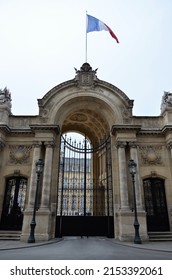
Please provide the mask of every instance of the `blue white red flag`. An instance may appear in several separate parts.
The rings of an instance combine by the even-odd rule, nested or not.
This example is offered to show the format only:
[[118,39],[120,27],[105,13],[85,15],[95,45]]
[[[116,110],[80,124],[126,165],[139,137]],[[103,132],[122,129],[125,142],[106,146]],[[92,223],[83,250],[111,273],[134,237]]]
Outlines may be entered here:
[[111,36],[115,39],[118,44],[119,42],[119,41],[117,37],[114,33],[105,23],[94,17],[87,14],[87,33],[94,31],[100,31],[104,30],[109,32]]

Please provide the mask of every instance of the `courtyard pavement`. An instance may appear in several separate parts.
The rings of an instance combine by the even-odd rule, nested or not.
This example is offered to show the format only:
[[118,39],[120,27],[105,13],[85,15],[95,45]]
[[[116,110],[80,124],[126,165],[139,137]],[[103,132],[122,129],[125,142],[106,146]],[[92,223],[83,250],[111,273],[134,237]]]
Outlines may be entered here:
[[40,259],[55,260],[88,260],[92,259],[99,260],[97,259],[114,260],[128,260],[132,259],[141,260],[172,260],[172,241],[156,242],[147,242],[140,244],[135,244],[131,242],[121,242],[114,239],[110,239],[102,237],[91,237],[87,238],[75,237],[65,237],[61,239],[55,239],[45,242],[37,242],[33,244],[21,242],[21,241],[0,240],[0,260],[17,260],[28,259],[36,260]]
[[[171,252],[172,254],[172,241],[167,241],[159,242],[161,241],[148,242],[144,242],[141,244],[135,244],[131,242],[125,242],[119,241],[115,239],[111,239],[100,237],[89,237],[87,240],[95,238],[94,239],[98,238],[101,239],[105,239],[114,244],[118,244],[118,245],[136,248],[151,250],[162,251],[167,252]],[[34,243],[29,243],[13,240],[0,240],[0,251],[27,248],[32,247],[36,247],[48,245],[60,242],[61,241],[69,240],[73,239],[80,239],[80,237],[66,237],[62,238],[58,238],[52,239],[48,241],[38,241]],[[83,238],[87,239],[86,237]]]

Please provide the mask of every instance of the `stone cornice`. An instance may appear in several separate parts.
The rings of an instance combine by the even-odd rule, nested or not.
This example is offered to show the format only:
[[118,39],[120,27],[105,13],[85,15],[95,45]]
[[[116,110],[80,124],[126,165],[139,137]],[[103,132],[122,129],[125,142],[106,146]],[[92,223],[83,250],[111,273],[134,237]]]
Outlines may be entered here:
[[172,125],[166,125],[161,129],[162,133],[162,134],[166,134],[167,133],[172,132]]
[[113,135],[118,132],[125,132],[127,133],[131,131],[135,131],[138,135],[150,135],[163,136],[168,133],[172,133],[172,125],[167,125],[161,128],[144,128],[140,125],[113,125],[111,131]]
[[2,124],[0,126],[0,131],[5,132],[3,133],[8,134],[12,131],[11,130],[8,125]]
[[126,132],[128,133],[130,131],[135,131],[136,133],[140,133],[139,132],[141,129],[141,125],[113,125],[111,130],[112,134],[115,134],[117,132]]
[[52,131],[56,133],[58,135],[60,133],[60,129],[58,125],[30,125],[30,128],[11,128],[7,125],[2,124],[1,126],[0,124],[0,131],[2,131],[4,133],[9,135],[13,134],[17,135],[15,134],[29,134],[34,135],[32,134],[36,132],[34,131]]
[[31,129],[27,128],[27,129],[22,128],[20,129],[12,129],[10,130],[10,134],[16,134],[14,135],[23,134],[28,134],[33,135],[33,131],[32,133]]
[[167,134],[168,133],[172,133],[172,125],[165,125],[164,127],[160,128],[142,128],[139,133],[140,134],[145,135],[147,134],[152,135],[163,136]]
[[33,133],[30,128],[20,128],[22,129],[18,128],[11,128],[7,125],[0,125],[0,131],[2,131],[4,133],[9,135],[13,134],[17,135],[15,134],[33,134]]
[[139,135],[151,135],[162,136],[162,132],[161,129],[149,128],[143,128],[139,131]]
[[33,132],[38,131],[52,131],[54,132],[58,135],[60,133],[60,129],[58,125],[51,125],[45,124],[47,125],[30,125],[30,127]]

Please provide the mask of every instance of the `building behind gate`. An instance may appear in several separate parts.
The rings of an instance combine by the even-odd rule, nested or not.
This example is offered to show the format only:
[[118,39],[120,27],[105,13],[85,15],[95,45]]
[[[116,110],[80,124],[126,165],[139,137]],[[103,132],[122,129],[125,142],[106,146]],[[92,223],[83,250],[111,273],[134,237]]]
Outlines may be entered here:
[[[134,102],[123,92],[115,86],[97,78],[97,71],[92,69],[88,63],[84,63],[80,69],[76,71],[75,78],[58,85],[45,94],[42,99],[38,99],[39,114],[35,116],[27,116],[13,115],[11,111],[11,94],[7,88],[0,91],[0,231],[21,231],[21,240],[28,241],[34,205],[37,180],[36,168],[35,164],[38,159],[44,159],[44,169],[41,177],[36,208],[36,218],[35,239],[40,240],[48,240],[57,236],[72,235],[101,235],[115,238],[124,241],[134,240],[134,223],[132,183],[128,168],[128,163],[131,158],[137,163],[137,172],[135,177],[136,198],[141,240],[147,240],[149,232],[171,232],[172,226],[172,93],[164,91],[161,104],[161,111],[159,116],[133,116],[132,110]],[[64,137],[67,132],[76,132],[83,135],[85,143],[83,147],[71,143]]]

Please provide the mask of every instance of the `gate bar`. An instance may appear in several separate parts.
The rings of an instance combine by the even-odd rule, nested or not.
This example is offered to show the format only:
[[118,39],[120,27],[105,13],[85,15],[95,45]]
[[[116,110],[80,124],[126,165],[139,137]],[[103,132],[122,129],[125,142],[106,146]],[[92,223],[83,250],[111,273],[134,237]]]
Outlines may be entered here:
[[84,147],[84,216],[86,216],[86,173],[87,169],[86,171],[87,167],[87,159],[86,155],[87,151],[86,148],[87,150],[87,145],[86,147],[87,143],[86,136],[85,134]]

